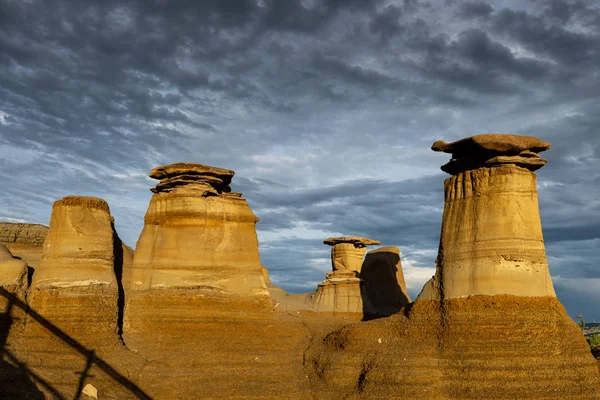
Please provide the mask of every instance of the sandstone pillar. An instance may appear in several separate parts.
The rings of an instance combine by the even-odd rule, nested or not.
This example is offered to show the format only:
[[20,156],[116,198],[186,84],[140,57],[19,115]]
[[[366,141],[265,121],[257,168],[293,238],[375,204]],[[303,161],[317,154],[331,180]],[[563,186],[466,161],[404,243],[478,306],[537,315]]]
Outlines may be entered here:
[[14,257],[5,245],[0,244],[0,286],[6,288],[10,287],[19,288],[18,290],[27,290],[27,267],[25,262]]
[[316,311],[340,314],[354,314],[362,316],[370,307],[364,300],[364,295],[359,275],[367,245],[381,244],[379,241],[355,236],[348,237],[338,237],[325,239],[324,243],[332,246],[331,258],[333,271],[326,274],[326,279],[319,285],[313,300],[313,306]]
[[130,281],[130,289],[136,291],[168,289],[196,289],[208,294],[251,297],[268,296],[261,268],[255,224],[259,220],[239,193],[231,193],[229,187],[234,171],[188,163],[180,163],[156,168],[149,175],[160,180],[156,187],[145,217],[145,224],[136,248]]
[[[54,202],[50,223],[50,228],[44,243],[43,250],[40,262],[34,273],[29,297],[29,303],[32,309],[44,318],[81,342],[96,346],[99,341],[118,341],[118,285],[114,270],[115,266],[112,220],[108,205],[104,200],[92,197],[69,196]],[[47,334],[44,328],[31,319],[27,327],[28,336],[40,335],[40,339]]]
[[547,162],[539,157],[538,152],[548,149],[550,145],[535,138],[512,135],[492,135],[475,136],[450,144],[439,141],[434,144],[433,150],[452,153],[452,160],[441,168],[453,175],[445,181],[445,204],[436,274],[426,285],[417,299],[447,299],[478,295],[555,296],[546,258],[538,204],[535,170],[542,167]]
[[400,250],[396,247],[389,246],[370,251],[367,253],[362,266],[360,276],[363,282],[364,291],[372,308],[371,313],[380,316],[387,316],[396,313],[404,306],[411,302],[406,286],[400,258]]
[[165,343],[169,340],[176,341],[182,329],[190,329],[191,324],[201,325],[209,313],[216,319],[247,309],[264,311],[272,308],[261,266],[255,225],[258,220],[240,193],[231,192],[230,183],[235,171],[190,163],[179,163],[152,169],[150,176],[161,181],[156,186],[145,217],[145,225],[136,246],[126,299],[124,330],[125,341],[131,348],[152,350],[155,339]]

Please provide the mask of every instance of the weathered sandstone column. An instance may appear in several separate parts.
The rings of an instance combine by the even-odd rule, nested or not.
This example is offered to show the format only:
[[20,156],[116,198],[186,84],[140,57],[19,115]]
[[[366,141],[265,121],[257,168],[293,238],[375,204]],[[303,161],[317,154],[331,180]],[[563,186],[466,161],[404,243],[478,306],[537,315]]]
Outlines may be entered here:
[[4,244],[0,244],[0,286],[6,287],[7,286],[11,286],[26,287],[27,282],[27,269],[26,264],[24,261],[14,258],[12,254]]
[[161,393],[163,382],[154,378],[167,371],[172,398],[215,396],[235,397],[242,395],[249,382],[254,386],[265,368],[271,376],[281,375],[290,379],[285,366],[290,362],[266,351],[278,337],[279,329],[272,329],[272,305],[260,261],[255,225],[258,220],[240,193],[232,193],[229,186],[235,171],[190,163],[178,163],[153,169],[150,176],[161,181],[156,186],[145,217],[145,225],[137,243],[126,301],[123,338],[128,347],[151,359],[140,385]]
[[49,231],[45,241],[40,263],[33,277],[33,288],[77,287],[95,285],[103,285],[116,288],[116,280],[114,272],[113,233],[110,213],[108,205],[104,200],[92,197],[68,196],[54,203]]
[[324,243],[332,246],[331,258],[333,271],[326,274],[326,279],[319,285],[313,300],[313,306],[316,311],[324,312],[357,314],[362,315],[369,306],[364,300],[364,294],[361,287],[360,271],[367,245],[378,245],[380,241],[354,236],[345,237],[327,238]]
[[367,253],[361,268],[360,277],[363,282],[363,291],[366,295],[372,308],[371,313],[380,316],[387,316],[399,311],[401,307],[412,302],[407,290],[400,257],[400,250],[396,247],[382,247]]
[[[111,398],[129,398],[119,379],[107,372],[101,359],[111,360],[108,366],[120,371],[125,363],[137,364],[138,358],[127,353],[119,336],[123,300],[115,270],[123,271],[122,245],[113,227],[108,205],[104,200],[93,197],[68,196],[54,203],[48,232],[45,239],[39,264],[34,271],[26,302],[14,302],[13,310],[27,310],[24,327],[16,334],[11,333],[7,341],[11,354],[37,382],[49,382],[49,387],[41,383],[39,389],[50,390],[49,398],[69,398],[81,391],[81,382],[90,382]],[[22,380],[15,378],[15,385],[23,385]],[[16,322],[13,317],[13,329]]]
[[[50,223],[50,228],[43,245],[43,250],[40,262],[34,273],[28,301],[32,309],[44,318],[81,342],[94,346],[103,341],[118,342],[118,286],[115,274],[115,264],[112,220],[108,205],[104,200],[93,197],[68,196],[54,203]],[[28,335],[32,337],[39,335],[40,341],[46,334],[45,328],[36,323],[35,319],[30,319],[27,328]]]
[[152,169],[150,176],[161,181],[152,190],[154,194],[145,217],[145,224],[135,251],[130,285],[130,289],[136,291],[168,289],[195,289],[207,294],[252,297],[268,297],[261,268],[255,224],[258,220],[240,193],[231,193],[229,187],[234,171],[191,163],[179,163]]
[[536,178],[532,171],[540,168],[547,162],[536,153],[549,149],[550,144],[528,136],[490,134],[474,136],[451,144],[439,141],[433,144],[432,150],[452,153],[452,160],[441,168],[453,175],[445,181],[445,205],[436,274],[423,290],[418,299],[447,299],[479,294],[489,295],[502,294],[521,296],[555,296],[546,258],[539,211]]

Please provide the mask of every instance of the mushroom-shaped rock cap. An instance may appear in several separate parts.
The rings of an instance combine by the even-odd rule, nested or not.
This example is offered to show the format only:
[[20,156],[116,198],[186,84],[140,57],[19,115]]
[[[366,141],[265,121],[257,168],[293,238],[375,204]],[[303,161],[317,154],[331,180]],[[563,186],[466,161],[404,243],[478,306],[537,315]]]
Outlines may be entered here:
[[551,145],[548,142],[542,141],[532,136],[524,136],[508,134],[502,134],[493,133],[478,135],[462,139],[455,142],[449,143],[439,140],[432,145],[432,150],[437,151],[441,151],[447,153],[451,153],[455,156],[467,156],[490,152],[509,154],[518,154],[526,150],[538,153],[550,149]]
[[346,243],[354,244],[355,247],[365,247],[369,245],[378,245],[382,243],[377,240],[366,238],[355,236],[349,236],[347,237],[331,237],[323,241],[323,243],[328,245],[333,246],[337,244]]
[[11,260],[14,258],[11,252],[10,251],[4,244],[0,243],[0,262],[2,261]]
[[229,184],[234,175],[234,171],[195,163],[177,163],[158,167],[151,170],[150,175],[151,178],[160,180],[184,175],[200,175],[219,177],[225,184]]
[[441,152],[452,153],[452,159],[440,168],[451,175],[483,167],[489,167],[510,164],[534,171],[544,166],[547,160],[541,158],[538,153],[550,149],[551,145],[532,136],[523,136],[507,134],[483,134],[466,138],[455,142],[449,143],[439,140],[432,145],[432,150]]

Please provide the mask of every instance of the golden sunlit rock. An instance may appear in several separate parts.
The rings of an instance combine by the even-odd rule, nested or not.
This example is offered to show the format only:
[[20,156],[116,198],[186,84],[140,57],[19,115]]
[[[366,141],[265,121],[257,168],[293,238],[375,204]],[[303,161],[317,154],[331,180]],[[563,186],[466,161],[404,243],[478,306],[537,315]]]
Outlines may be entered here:
[[43,225],[37,224],[12,223],[6,222],[0,222],[0,243],[4,244],[11,252],[15,256],[26,262],[30,266],[34,268],[38,266],[41,256],[43,243],[49,228]]

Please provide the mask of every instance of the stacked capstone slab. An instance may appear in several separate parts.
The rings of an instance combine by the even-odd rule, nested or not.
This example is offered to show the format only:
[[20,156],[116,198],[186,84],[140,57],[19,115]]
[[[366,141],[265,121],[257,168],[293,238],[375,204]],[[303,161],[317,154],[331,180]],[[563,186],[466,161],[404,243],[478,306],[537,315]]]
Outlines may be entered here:
[[360,272],[367,246],[381,244],[376,240],[355,236],[347,237],[334,237],[326,239],[323,243],[331,246],[332,272],[326,274],[326,279],[319,285],[313,300],[313,308],[319,312],[326,312],[338,314],[355,314],[361,316],[365,309],[369,309],[369,304],[365,304],[361,286]]
[[547,160],[541,158],[539,153],[550,149],[550,144],[532,136],[525,136],[505,134],[483,134],[466,138],[450,143],[439,140],[432,145],[432,150],[452,154],[452,159],[446,164],[441,167],[443,171],[453,175],[469,170],[473,170],[484,167],[490,167],[504,165],[512,165],[521,167],[533,172],[544,166]]
[[169,193],[174,191],[179,188],[183,188],[187,191],[197,191],[199,195],[206,197],[211,196],[236,197],[241,197],[242,193],[238,192],[231,192],[230,184],[235,171],[226,169],[191,163],[177,163],[169,165],[156,167],[150,173],[150,177],[154,179],[160,180],[156,187],[149,189],[154,193]]

